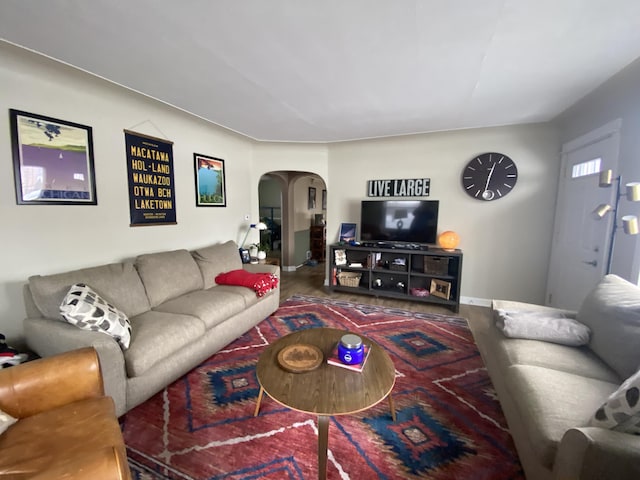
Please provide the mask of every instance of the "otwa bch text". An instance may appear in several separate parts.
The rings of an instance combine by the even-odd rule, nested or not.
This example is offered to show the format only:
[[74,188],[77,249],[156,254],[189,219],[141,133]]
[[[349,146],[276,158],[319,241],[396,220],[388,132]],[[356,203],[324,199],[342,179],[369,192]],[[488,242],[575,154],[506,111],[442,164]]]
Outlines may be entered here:
[[172,190],[168,188],[164,188],[160,187],[156,190],[152,187],[141,186],[133,185],[133,192],[135,196],[157,197],[166,198],[171,198],[172,194]]

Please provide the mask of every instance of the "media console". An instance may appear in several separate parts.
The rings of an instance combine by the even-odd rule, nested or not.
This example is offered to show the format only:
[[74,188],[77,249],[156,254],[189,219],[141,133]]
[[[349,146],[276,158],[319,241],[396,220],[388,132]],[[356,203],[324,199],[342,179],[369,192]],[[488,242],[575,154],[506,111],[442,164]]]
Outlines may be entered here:
[[395,249],[418,250],[429,250],[429,244],[411,243],[396,242],[384,241],[366,241],[361,243],[358,245],[349,245],[352,246],[359,246],[371,248],[388,249]]
[[450,251],[435,247],[417,244],[400,244],[393,242],[368,242],[360,245],[336,244],[330,245],[330,290],[379,296],[442,305],[457,313],[459,310],[463,253],[459,250]]

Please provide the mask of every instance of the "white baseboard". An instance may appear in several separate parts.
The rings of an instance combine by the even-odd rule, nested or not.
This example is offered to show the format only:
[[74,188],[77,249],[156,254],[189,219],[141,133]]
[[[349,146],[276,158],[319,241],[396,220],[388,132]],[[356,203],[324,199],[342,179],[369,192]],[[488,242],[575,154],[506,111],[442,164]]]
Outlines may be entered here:
[[282,271],[289,272],[295,272],[299,266],[282,266],[281,269]]
[[491,307],[492,303],[492,299],[488,299],[473,297],[461,296],[460,301],[461,304],[480,306],[487,307]]

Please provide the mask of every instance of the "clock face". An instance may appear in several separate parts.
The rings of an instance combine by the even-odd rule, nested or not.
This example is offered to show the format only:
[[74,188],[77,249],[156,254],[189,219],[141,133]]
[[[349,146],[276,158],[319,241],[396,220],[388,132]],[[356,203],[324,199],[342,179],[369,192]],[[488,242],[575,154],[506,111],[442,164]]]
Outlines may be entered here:
[[499,199],[505,196],[512,191],[517,181],[518,174],[516,165],[508,156],[498,153],[493,152],[482,154],[472,159],[465,167],[462,174],[462,184],[464,189],[467,194],[476,199],[486,201],[490,201]]

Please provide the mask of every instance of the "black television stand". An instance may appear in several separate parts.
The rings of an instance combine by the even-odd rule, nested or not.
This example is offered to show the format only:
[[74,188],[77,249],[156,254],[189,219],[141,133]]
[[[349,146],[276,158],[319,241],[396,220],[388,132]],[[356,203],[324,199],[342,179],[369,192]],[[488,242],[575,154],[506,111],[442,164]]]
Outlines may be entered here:
[[410,244],[401,244],[397,242],[364,242],[359,245],[337,244],[330,245],[330,291],[356,293],[436,304],[450,309],[455,312],[459,312],[462,265],[463,256],[461,250],[445,250],[432,245]]
[[425,251],[429,250],[429,244],[411,243],[388,241],[366,241],[360,243],[360,246],[365,247],[371,248],[388,249],[395,249],[414,250]]

